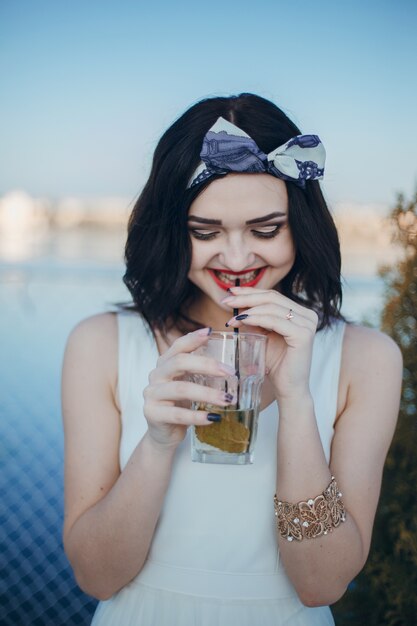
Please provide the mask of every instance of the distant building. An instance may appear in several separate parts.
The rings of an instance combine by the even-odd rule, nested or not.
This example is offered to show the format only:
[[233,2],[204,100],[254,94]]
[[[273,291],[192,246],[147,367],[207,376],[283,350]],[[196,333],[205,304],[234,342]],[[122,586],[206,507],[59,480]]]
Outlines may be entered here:
[[0,250],[1,258],[8,261],[19,261],[32,256],[34,246],[47,234],[49,223],[47,210],[43,202],[32,198],[25,192],[16,190],[8,193],[0,199]]

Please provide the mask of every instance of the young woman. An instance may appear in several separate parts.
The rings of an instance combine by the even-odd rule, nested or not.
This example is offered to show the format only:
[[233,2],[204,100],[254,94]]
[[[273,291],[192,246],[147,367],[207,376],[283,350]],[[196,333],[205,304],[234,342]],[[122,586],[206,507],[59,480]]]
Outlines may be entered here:
[[[338,236],[318,183],[324,172],[324,149],[317,135],[303,135],[276,105],[250,93],[234,97],[206,99],[192,107],[165,132],[156,149],[150,176],[129,220],[125,281],[134,299],[132,309],[94,316],[81,322],[69,336],[63,368],[63,409],[66,443],[64,544],[80,588],[100,600],[93,625],[190,626],[278,625],[321,626],[334,623],[328,605],[337,601],[367,560],[383,465],[395,426],[401,389],[402,361],[398,346],[383,333],[347,322],[341,314],[340,258]],[[226,407],[231,398],[187,380],[189,372],[223,375],[219,362],[192,353],[207,341],[210,329],[223,330],[227,327],[267,334],[267,375],[262,390],[262,402],[254,464],[239,466],[192,463],[188,428],[193,424],[211,428],[218,416],[190,409],[192,400]]]

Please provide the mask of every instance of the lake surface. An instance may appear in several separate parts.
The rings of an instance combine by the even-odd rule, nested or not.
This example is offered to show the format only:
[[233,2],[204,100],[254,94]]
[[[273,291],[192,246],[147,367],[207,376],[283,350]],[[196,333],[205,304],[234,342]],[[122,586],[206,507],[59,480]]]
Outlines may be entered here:
[[[10,624],[57,625],[88,624],[96,602],[79,592],[63,554],[61,538],[63,513],[63,440],[60,409],[60,380],[63,351],[69,331],[81,318],[112,308],[114,303],[128,300],[129,295],[122,282],[123,267],[112,245],[107,253],[102,240],[99,255],[92,254],[94,247],[80,245],[78,254],[62,254],[59,249],[49,248],[48,253],[14,262],[0,262],[0,484],[1,510],[0,552],[2,556],[0,583],[0,623],[4,626]],[[383,282],[377,277],[349,276],[345,280],[343,313],[355,321],[365,320],[378,327],[383,294]]]

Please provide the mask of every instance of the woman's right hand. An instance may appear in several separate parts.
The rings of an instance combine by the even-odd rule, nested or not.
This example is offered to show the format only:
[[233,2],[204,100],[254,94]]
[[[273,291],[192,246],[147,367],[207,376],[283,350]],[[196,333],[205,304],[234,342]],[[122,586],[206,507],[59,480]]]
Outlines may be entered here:
[[170,348],[158,359],[156,367],[150,372],[148,385],[144,390],[144,414],[148,424],[148,435],[155,444],[164,448],[176,448],[185,437],[187,429],[190,425],[209,426],[213,423],[207,419],[209,411],[192,410],[183,406],[193,401],[221,406],[228,406],[233,399],[223,392],[212,388],[183,380],[184,374],[202,374],[221,377],[233,375],[235,371],[211,357],[200,356],[191,353],[205,343],[209,336],[210,328],[203,328],[183,336],[175,340]]

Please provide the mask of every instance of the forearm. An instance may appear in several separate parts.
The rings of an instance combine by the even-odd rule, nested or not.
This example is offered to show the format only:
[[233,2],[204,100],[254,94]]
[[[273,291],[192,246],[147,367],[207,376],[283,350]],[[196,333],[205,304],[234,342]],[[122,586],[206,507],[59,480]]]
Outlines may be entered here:
[[[315,538],[289,542],[278,534],[280,551],[286,571],[303,602],[310,605],[327,604],[335,601],[344,591],[347,585],[363,565],[363,554],[361,537],[354,519],[347,509],[347,519],[329,534]],[[278,436],[277,495],[279,500],[295,503],[317,497],[331,482],[331,472],[326,461],[315,418],[313,401],[310,396],[291,400],[280,401],[280,418]],[[341,489],[343,482],[342,477],[335,476]]]
[[169,483],[175,449],[162,451],[145,435],[138,445],[116,483],[105,497],[85,512],[74,524],[65,540],[65,548],[79,585],[88,593],[100,599],[106,599],[124,586],[139,573],[145,561]]

